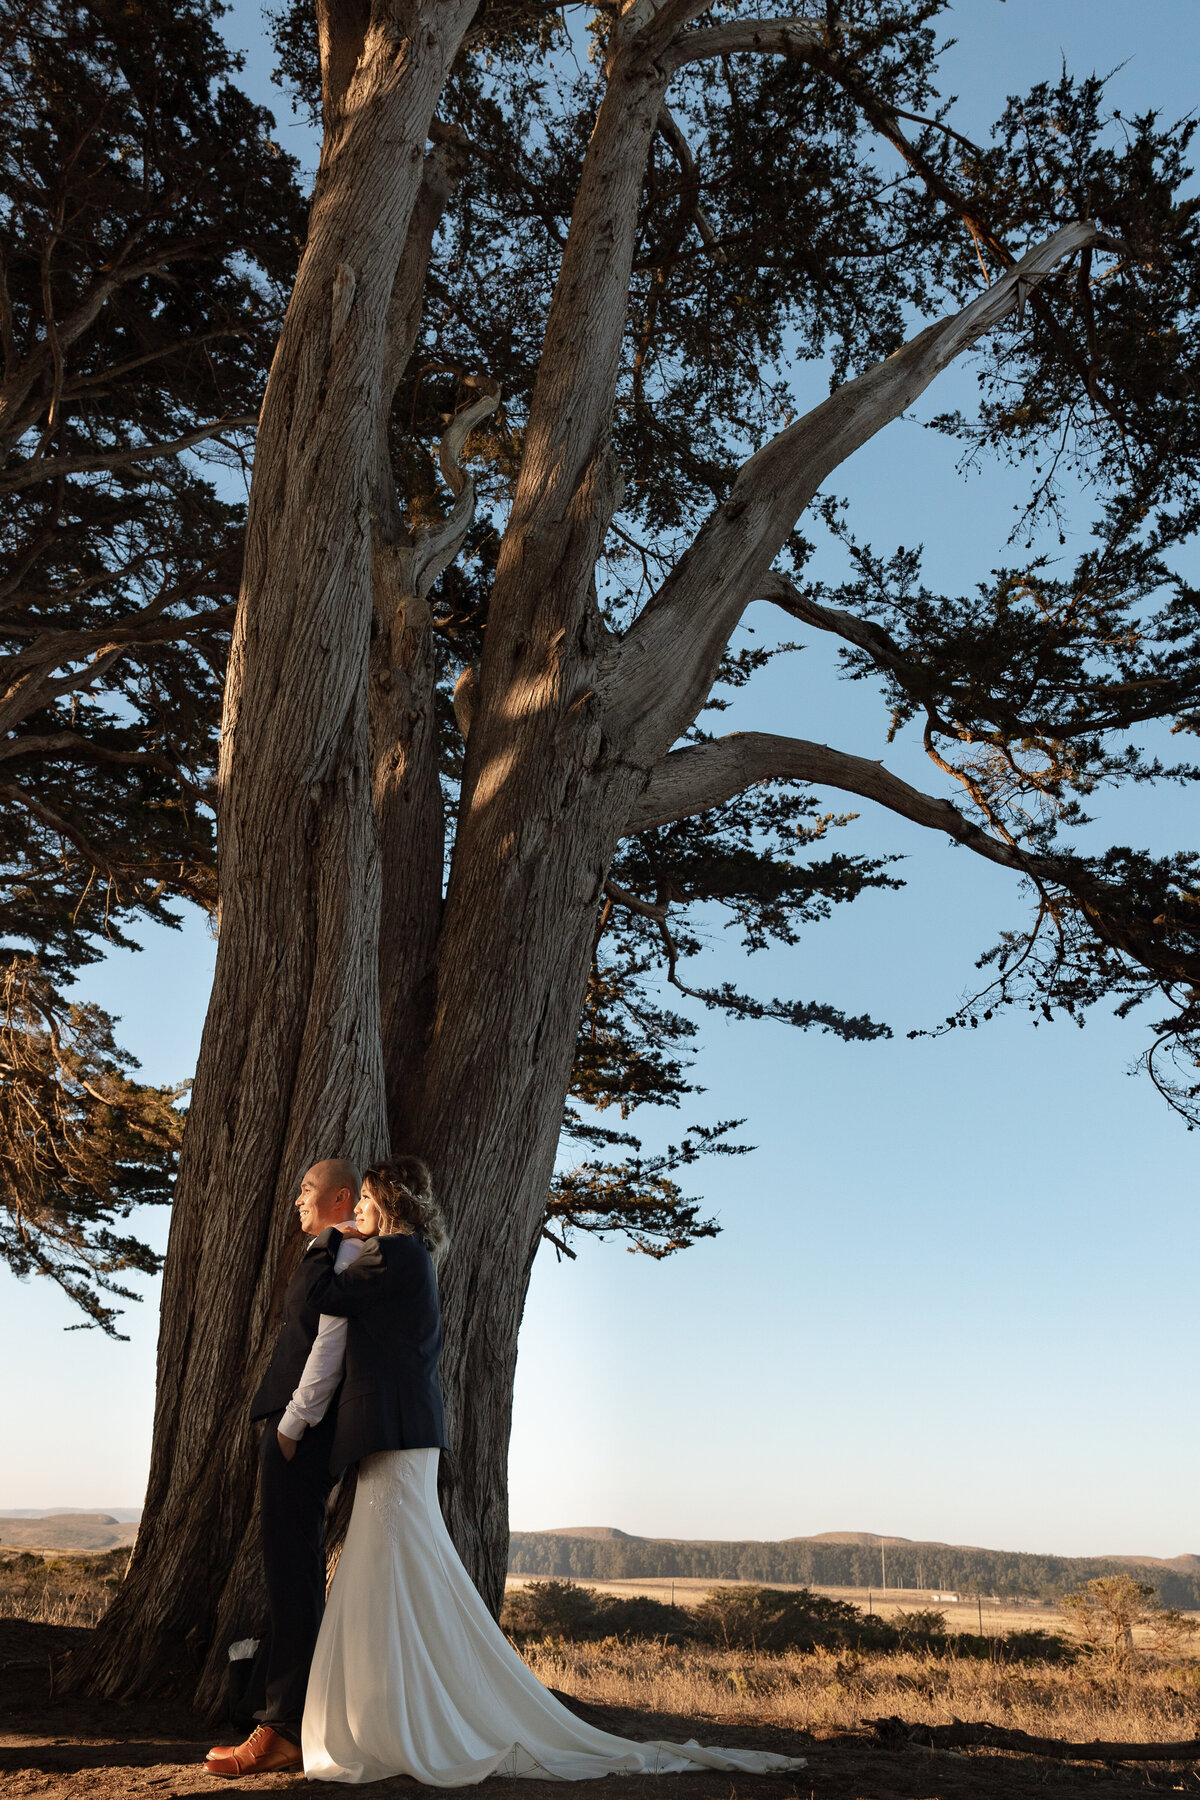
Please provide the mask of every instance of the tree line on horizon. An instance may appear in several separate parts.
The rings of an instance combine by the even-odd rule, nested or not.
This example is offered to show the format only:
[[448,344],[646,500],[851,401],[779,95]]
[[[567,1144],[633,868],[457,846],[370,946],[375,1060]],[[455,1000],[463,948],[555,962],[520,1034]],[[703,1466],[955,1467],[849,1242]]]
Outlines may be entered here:
[[[733,1580],[821,1587],[880,1588],[880,1552],[878,1546],[819,1543],[806,1540],[742,1541],[576,1538],[549,1532],[512,1532],[510,1541],[509,1574],[535,1577],[606,1581],[629,1579],[686,1579]],[[1086,1558],[919,1543],[887,1544],[888,1590],[932,1588],[973,1595],[1052,1600],[1090,1580],[1130,1573],[1126,1559]],[[1200,1575],[1147,1562],[1163,1605],[1186,1609],[1200,1608]]]

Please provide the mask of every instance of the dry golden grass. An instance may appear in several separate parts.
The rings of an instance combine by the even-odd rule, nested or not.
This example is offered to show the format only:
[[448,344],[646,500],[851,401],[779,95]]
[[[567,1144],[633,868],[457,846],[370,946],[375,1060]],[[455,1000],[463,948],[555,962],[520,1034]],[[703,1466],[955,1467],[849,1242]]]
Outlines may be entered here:
[[714,1720],[769,1723],[826,1734],[859,1726],[864,1719],[897,1715],[913,1723],[988,1722],[1070,1740],[1172,1741],[1191,1737],[1200,1727],[1200,1663],[1139,1658],[1117,1667],[1106,1657],[1090,1656],[1073,1665],[1010,1663],[925,1653],[789,1652],[774,1656],[709,1648],[607,1639],[597,1643],[547,1642],[523,1645],[523,1654],[540,1680],[586,1702]]
[[37,1553],[19,1552],[0,1555],[0,1617],[55,1625],[94,1626],[104,1614],[129,1560],[128,1547],[105,1552],[44,1557]]

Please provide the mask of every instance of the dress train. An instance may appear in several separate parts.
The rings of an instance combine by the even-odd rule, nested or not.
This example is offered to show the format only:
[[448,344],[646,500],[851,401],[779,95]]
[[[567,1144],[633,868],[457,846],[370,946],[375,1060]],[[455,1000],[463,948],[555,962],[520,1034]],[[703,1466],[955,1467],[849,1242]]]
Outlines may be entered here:
[[437,1449],[387,1451],[362,1460],[348,1533],[324,1615],[308,1686],[302,1737],[305,1773],[311,1778],[360,1784],[403,1773],[433,1787],[467,1786],[492,1774],[576,1781],[616,1774],[663,1774],[703,1768],[754,1773],[799,1769],[805,1760],[770,1753],[622,1739],[589,1726],[565,1708],[534,1676],[493,1620],[454,1550],[437,1502]]

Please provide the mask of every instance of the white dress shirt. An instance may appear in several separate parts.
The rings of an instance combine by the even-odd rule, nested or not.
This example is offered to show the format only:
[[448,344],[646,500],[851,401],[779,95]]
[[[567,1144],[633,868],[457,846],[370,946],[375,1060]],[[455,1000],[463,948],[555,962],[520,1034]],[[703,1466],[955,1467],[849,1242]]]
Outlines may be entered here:
[[[296,1440],[301,1439],[307,1427],[317,1425],[324,1417],[331,1399],[342,1377],[347,1327],[347,1319],[321,1314],[316,1335],[298,1384],[277,1428],[283,1436]],[[359,1257],[362,1247],[360,1240],[342,1238],[335,1259],[335,1272],[340,1273]]]

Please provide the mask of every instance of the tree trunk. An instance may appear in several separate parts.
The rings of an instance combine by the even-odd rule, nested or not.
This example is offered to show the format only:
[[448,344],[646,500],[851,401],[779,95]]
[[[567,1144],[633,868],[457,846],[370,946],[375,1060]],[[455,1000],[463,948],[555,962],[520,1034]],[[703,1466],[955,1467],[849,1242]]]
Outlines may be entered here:
[[448,1522],[461,1553],[486,1600],[498,1613],[507,1565],[507,1457],[518,1330],[533,1258],[538,1246],[569,1082],[604,877],[642,776],[635,769],[607,763],[598,700],[589,679],[593,656],[553,652],[537,676],[524,674],[482,706],[470,735],[463,807],[439,944],[437,1009],[429,1055],[421,1146],[429,1158],[449,1215],[453,1239],[442,1282],[446,1343],[443,1382],[454,1450],[453,1483],[447,1497]]
[[254,1451],[247,1406],[270,1357],[281,1296],[293,1264],[298,1235],[289,1203],[305,1165],[329,1154],[368,1158],[387,1148],[378,994],[379,865],[368,740],[367,677],[372,611],[371,481],[389,305],[419,189],[430,119],[474,2],[423,0],[367,22],[349,2],[325,6],[327,131],[306,247],[264,398],[248,522],[245,573],[228,681],[219,788],[221,940],[175,1201],[164,1284],[154,1439],[144,1527],[117,1601],[69,1676],[102,1697],[155,1691],[186,1667],[198,1672],[197,1701],[214,1709],[221,1699],[227,1641],[258,1626]]

